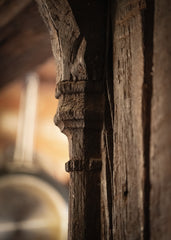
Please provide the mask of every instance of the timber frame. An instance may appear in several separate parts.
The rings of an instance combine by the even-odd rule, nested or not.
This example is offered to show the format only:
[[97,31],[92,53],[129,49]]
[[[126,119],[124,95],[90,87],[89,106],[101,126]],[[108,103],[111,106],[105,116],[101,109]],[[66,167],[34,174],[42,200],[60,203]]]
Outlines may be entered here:
[[70,172],[69,222],[68,239],[95,239],[97,240],[101,238],[100,224],[100,210],[101,206],[100,197],[100,183],[101,167],[102,163],[101,158],[101,134],[103,122],[104,100],[104,76],[106,36],[105,30],[106,24],[106,5],[105,1],[93,1],[85,2],[61,0],[57,1],[53,0],[37,0],[38,5],[43,18],[49,29],[52,45],[52,49],[56,60],[57,72],[56,96],[59,100],[59,104],[57,112],[55,116],[55,123],[68,138],[70,159],[66,164],[66,171]]
[[171,18],[171,4],[169,0],[110,0],[82,0],[36,0],[43,18],[49,30],[53,53],[56,59],[57,73],[56,96],[59,100],[59,105],[55,118],[55,122],[69,139],[70,159],[66,164],[66,169],[70,174],[70,196],[68,240],[151,240],[170,240],[171,232],[171,212],[170,208],[171,190],[171,170],[170,166],[171,152],[171,110],[170,106],[171,98],[171,69],[169,64],[171,60],[170,48],[171,36],[170,26]]

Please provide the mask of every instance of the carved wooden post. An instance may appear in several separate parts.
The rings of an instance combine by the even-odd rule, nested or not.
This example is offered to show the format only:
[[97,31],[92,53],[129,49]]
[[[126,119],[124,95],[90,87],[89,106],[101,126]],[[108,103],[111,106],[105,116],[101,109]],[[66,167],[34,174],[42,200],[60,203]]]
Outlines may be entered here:
[[[102,104],[101,89],[98,82],[89,82],[85,80],[79,81],[63,81],[57,84],[57,96],[59,99],[59,107],[55,118],[55,122],[68,137],[70,150],[70,159],[66,164],[66,171],[70,172],[70,197],[69,220],[69,239],[100,239],[100,172],[101,168],[100,149],[100,134],[102,115]],[[95,110],[93,101],[95,99],[97,108]]]
[[100,179],[101,161],[100,144],[103,113],[103,95],[102,93],[103,85],[105,53],[105,31],[106,5],[105,1],[80,1],[71,0],[69,5],[67,0],[36,0],[39,6],[42,15],[49,29],[51,38],[53,51],[57,64],[57,77],[56,96],[59,100],[58,110],[55,117],[55,123],[67,136],[69,140],[70,155],[70,159],[66,164],[66,171],[70,172],[70,195],[69,218],[69,233],[68,239],[77,240],[96,240],[100,239]]

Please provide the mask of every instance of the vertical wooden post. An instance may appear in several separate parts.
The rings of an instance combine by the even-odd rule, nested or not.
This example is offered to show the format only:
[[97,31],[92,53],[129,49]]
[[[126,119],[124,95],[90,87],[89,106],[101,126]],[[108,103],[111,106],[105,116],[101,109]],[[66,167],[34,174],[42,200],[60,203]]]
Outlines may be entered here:
[[[99,184],[100,180],[100,142],[99,144],[102,111],[94,106],[99,106],[98,102],[102,101],[102,96],[97,87],[102,80],[105,51],[104,35],[105,31],[105,1],[84,1],[68,0],[71,8],[66,0],[37,0],[51,33],[53,51],[56,56],[59,74],[57,88],[57,95],[59,99],[59,111],[56,115],[55,121],[69,138],[70,146],[70,160],[66,165],[66,169],[71,173],[70,192],[70,208],[69,239],[100,239],[100,223],[98,219],[100,210],[104,218],[101,222],[102,230],[101,239],[107,240],[112,239],[123,240],[142,239],[169,239],[171,234],[170,230],[171,216],[169,211],[171,191],[170,184],[170,147],[171,143],[170,124],[170,62],[170,4],[169,0],[154,0],[150,1],[142,0],[119,0],[113,1],[112,13],[113,67],[109,64],[113,72],[113,79],[106,74],[106,103],[103,138],[102,153],[103,168],[102,175],[102,207],[100,208]],[[154,33],[154,48],[153,45],[153,31]],[[152,18],[155,11],[155,19]]]
[[101,93],[102,89],[98,81],[88,83],[85,79],[77,82],[64,81],[57,84],[57,96],[59,99],[59,107],[55,119],[56,125],[60,127],[61,131],[67,135],[69,140],[70,154],[70,159],[66,164],[66,171],[70,172],[69,222],[68,239],[100,239],[100,175],[101,165],[100,142],[101,129],[103,112],[103,99]]
[[113,165],[113,193],[112,197],[113,239],[123,240],[143,239],[144,224],[143,221],[143,188],[144,168],[143,145],[143,128],[142,109],[143,95],[144,67],[143,44],[143,29],[141,13],[142,10],[145,6],[140,1],[118,0],[113,7],[114,14],[113,15],[113,23],[114,27],[113,34],[113,66],[114,104],[114,114],[113,137],[114,144]]
[[49,29],[51,38],[53,52],[57,63],[57,75],[56,96],[59,100],[58,109],[55,118],[56,125],[69,137],[70,159],[66,164],[66,169],[70,174],[70,192],[69,215],[69,229],[68,240],[98,240],[101,238],[100,223],[100,210],[101,206],[100,197],[100,181],[101,159],[101,145],[100,143],[103,118],[103,82],[104,78],[105,46],[106,32],[105,34],[106,16],[106,1],[92,0],[88,1],[64,0],[36,0],[39,6],[42,15]]

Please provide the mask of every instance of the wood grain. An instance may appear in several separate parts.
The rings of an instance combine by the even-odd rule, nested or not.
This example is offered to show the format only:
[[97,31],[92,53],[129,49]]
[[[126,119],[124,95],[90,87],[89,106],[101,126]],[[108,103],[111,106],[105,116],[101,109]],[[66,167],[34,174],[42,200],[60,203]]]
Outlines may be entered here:
[[55,116],[55,124],[67,135],[69,142],[69,147],[70,159],[66,166],[66,170],[70,172],[70,191],[69,220],[68,239],[78,239],[83,240],[92,239],[100,240],[101,236],[100,225],[101,220],[100,217],[100,181],[101,161],[100,140],[103,117],[103,87],[104,73],[105,31],[105,14],[106,8],[105,1],[74,1],[60,0],[56,1],[52,0],[37,0],[38,6],[50,33],[53,52],[56,62],[58,72],[56,90],[56,96],[59,100],[58,110]]
[[113,235],[114,239],[121,240],[125,239],[130,240],[143,239],[143,230],[144,226],[143,219],[143,183],[144,171],[143,167],[144,163],[143,150],[143,133],[142,110],[142,100],[143,92],[142,87],[144,79],[144,73],[143,38],[141,12],[142,6],[139,1],[131,1],[124,0],[120,1],[117,1],[117,5],[114,5],[115,9],[113,44],[114,49],[113,50],[114,94],[114,123],[113,136],[114,142],[113,169],[113,187],[114,191],[113,196]]

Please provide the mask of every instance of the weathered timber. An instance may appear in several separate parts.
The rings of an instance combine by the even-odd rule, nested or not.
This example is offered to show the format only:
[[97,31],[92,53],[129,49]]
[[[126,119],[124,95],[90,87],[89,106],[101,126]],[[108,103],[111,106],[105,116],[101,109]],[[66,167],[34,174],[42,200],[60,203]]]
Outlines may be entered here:
[[170,26],[171,18],[171,2],[168,0],[155,0],[155,11],[154,34],[154,61],[153,84],[152,112],[151,133],[151,148],[150,171],[151,187],[150,206],[150,210],[151,240],[169,240],[171,237],[171,106],[171,69],[170,65],[171,59],[171,30]]
[[[100,149],[100,143],[101,127],[103,112],[103,103],[101,95],[102,90],[99,85],[99,82],[89,82],[85,80],[82,80],[77,82],[63,81],[57,84],[57,95],[59,99],[59,107],[55,118],[55,122],[60,128],[62,132],[66,134],[69,140],[69,145],[70,159],[66,164],[66,169],[70,174],[70,198],[69,221],[69,239],[100,239],[100,172],[101,168]],[[94,105],[96,105],[96,109],[94,109]]]
[[[37,8],[37,4],[33,1],[5,1],[4,5],[0,5],[0,11],[2,10],[1,18],[0,33],[0,57],[1,61],[0,68],[1,76],[0,83],[0,87],[4,86],[7,83],[17,78],[22,77],[28,72],[31,71],[50,57],[52,56],[49,34],[45,26]],[[9,14],[5,14],[6,11]],[[12,11],[9,10],[12,8]],[[18,4],[16,3],[21,2]]]
[[143,190],[144,172],[143,135],[143,126],[142,111],[143,93],[144,69],[143,38],[142,11],[145,7],[143,1],[135,1],[123,0],[121,1],[115,1],[113,8],[114,13],[113,26],[113,48],[114,100],[114,115],[113,138],[114,144],[113,167],[113,190],[112,203],[113,207],[112,211],[113,223],[113,239],[122,240],[132,240],[143,239],[144,225],[143,200],[144,188]]
[[112,29],[112,24],[111,11],[113,16],[115,15],[111,10],[111,1],[108,1],[107,10],[106,33],[106,41],[105,64],[105,96],[104,117],[102,134],[101,143],[102,165],[101,184],[101,239],[109,240],[113,240],[113,235],[112,228],[113,230],[112,219],[113,193],[114,189],[113,182],[113,135],[114,113],[113,88],[113,55],[112,48],[113,50]]
[[78,3],[80,2],[75,0],[68,1],[66,0],[57,2],[53,0],[49,1],[37,0],[43,19],[44,17],[45,22],[50,30],[50,33],[53,53],[55,57],[57,65],[57,82],[63,80],[77,80],[86,79],[97,80],[101,81],[104,76],[104,65],[105,43],[105,19],[106,7],[104,1],[98,1],[100,2],[92,1],[82,1],[82,3]]
[[[71,174],[70,187],[69,232],[69,239],[80,240],[84,239],[123,240],[129,240],[170,239],[171,230],[170,200],[171,196],[170,179],[171,174],[170,161],[171,131],[170,124],[171,114],[169,105],[170,100],[170,31],[169,27],[170,13],[170,4],[168,0],[161,1],[129,0],[116,0],[106,11],[104,1],[85,1],[71,0],[67,1],[57,0],[37,0],[43,17],[50,31],[53,51],[57,65],[57,79],[56,96],[59,100],[59,107],[55,117],[55,122],[68,137],[70,149],[70,159],[66,165],[66,170]],[[105,95],[104,120],[102,120],[103,110],[103,99],[100,86],[104,86]],[[110,33],[112,29],[112,47],[110,43]],[[105,13],[108,19],[105,31]],[[101,160],[102,154],[102,172],[100,176]],[[111,55],[113,46],[113,67]],[[154,54],[153,51],[153,31],[154,33]],[[112,21],[112,27],[110,23],[110,14]],[[100,139],[103,124],[102,138]],[[105,78],[105,84],[101,84]],[[106,43],[104,38],[106,33]],[[111,74],[113,69],[113,78]]]
[[57,77],[56,96],[59,100],[58,110],[55,116],[55,122],[64,133],[68,136],[69,144],[70,159],[66,165],[66,169],[70,174],[70,194],[68,239],[77,240],[88,240],[101,239],[100,222],[100,214],[101,210],[100,193],[101,151],[100,144],[103,114],[103,93],[105,42],[105,31],[106,5],[105,1],[81,1],[73,0],[69,1],[63,0],[56,1],[52,0],[37,0],[40,11],[50,32],[53,52],[56,60],[57,70]]

